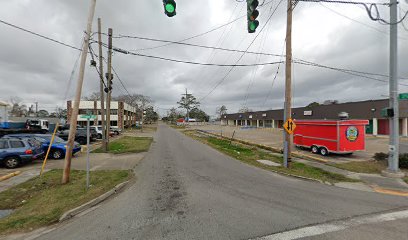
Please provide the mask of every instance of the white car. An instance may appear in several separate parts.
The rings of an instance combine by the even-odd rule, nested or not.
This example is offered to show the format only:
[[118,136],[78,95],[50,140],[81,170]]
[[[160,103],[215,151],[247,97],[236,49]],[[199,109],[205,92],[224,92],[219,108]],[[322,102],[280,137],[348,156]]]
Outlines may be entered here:
[[122,133],[122,129],[118,128],[120,127],[115,126],[111,126],[110,129],[113,133],[114,132],[115,135],[118,135]]
[[90,126],[90,129],[94,129],[95,130],[97,134],[97,138],[100,139],[102,139],[102,132],[103,134],[102,130],[102,126]]

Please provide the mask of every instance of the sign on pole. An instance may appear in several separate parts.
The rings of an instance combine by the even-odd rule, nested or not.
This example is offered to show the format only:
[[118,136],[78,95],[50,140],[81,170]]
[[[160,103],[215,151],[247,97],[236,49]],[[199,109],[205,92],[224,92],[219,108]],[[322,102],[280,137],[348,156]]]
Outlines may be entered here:
[[284,127],[284,128],[288,134],[292,135],[296,127],[296,125],[292,119],[290,118],[285,122]]
[[94,120],[96,119],[96,116],[94,115],[81,115],[80,119],[81,117],[81,119]]
[[399,99],[402,100],[408,100],[408,93],[403,93],[399,94]]

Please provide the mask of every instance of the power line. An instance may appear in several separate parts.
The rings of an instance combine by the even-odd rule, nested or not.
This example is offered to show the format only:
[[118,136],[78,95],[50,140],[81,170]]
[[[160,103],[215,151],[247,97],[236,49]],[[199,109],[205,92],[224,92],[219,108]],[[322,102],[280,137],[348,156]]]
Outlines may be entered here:
[[[233,20],[214,28],[207,31],[190,37],[177,41],[175,42],[183,42],[196,38],[200,37],[215,31],[231,24],[243,18],[247,17],[247,15],[243,15]],[[159,45],[159,46],[144,48],[134,50],[136,51],[142,51],[155,49],[165,47],[173,44],[174,43],[169,43],[167,44]],[[261,9],[264,6],[266,6],[273,2],[275,0],[271,0],[271,1],[266,2],[261,5],[260,6]],[[121,36],[118,36],[114,38],[121,38]]]
[[[280,0],[280,1],[277,5],[272,13],[266,22],[264,26],[263,26],[244,52],[242,54],[238,60],[235,62],[237,63],[242,59],[245,54],[249,49],[255,41],[257,38],[262,32],[267,25],[278,8],[283,1],[284,0]],[[202,98],[201,97],[200,101],[204,100],[222,84],[232,71],[235,67],[233,65],[226,74],[209,92],[209,93]]]
[[[356,2],[349,1],[331,0],[299,0],[297,1],[308,2],[315,2],[319,3],[323,2],[328,3],[347,4],[356,5],[360,5],[364,7],[369,17],[372,21],[377,21],[383,24],[391,25],[395,25],[401,23],[408,15],[408,10],[401,19],[394,23],[391,23],[381,18],[378,7],[378,5],[389,6],[392,4],[388,3],[376,3]],[[373,14],[373,9],[375,14],[374,16]]]
[[[347,16],[327,6],[322,3],[320,3],[321,6],[331,11],[336,14],[352,21],[357,23],[374,30],[378,32],[386,35],[389,36],[389,33],[387,32],[362,22]],[[401,37],[397,37],[403,40],[408,40],[407,38]],[[404,24],[403,21],[402,24]]]
[[39,34],[21,27],[15,25],[7,22],[3,20],[0,19],[0,23],[2,23],[9,26],[23,31],[31,34],[42,38],[53,42],[76,50],[82,51],[82,50],[76,47],[62,42],[48,37],[41,34]]
[[[139,53],[135,53],[130,51],[115,47],[113,47],[113,51],[125,54],[143,57],[151,58],[156,59],[173,62],[188,64],[206,66],[228,67],[246,67],[257,66],[272,65],[280,63],[278,62],[270,62],[255,64],[257,63],[249,64],[222,64],[204,63],[191,61],[187,61],[169,58],[157,56],[141,54]],[[106,47],[105,43],[104,46]]]

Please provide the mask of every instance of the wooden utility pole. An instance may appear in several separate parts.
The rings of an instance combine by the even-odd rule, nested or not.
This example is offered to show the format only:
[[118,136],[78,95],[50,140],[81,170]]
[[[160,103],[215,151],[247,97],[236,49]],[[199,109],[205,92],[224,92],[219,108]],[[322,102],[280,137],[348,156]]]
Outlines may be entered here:
[[[286,78],[285,85],[285,96],[284,115],[284,119],[285,123],[291,117],[292,99],[292,40],[292,10],[293,12],[292,4],[292,0],[288,0],[287,7],[287,21],[286,44],[286,59],[285,80]],[[284,167],[289,167],[291,160],[291,152],[292,140],[291,135],[284,131]]]
[[107,75],[106,75],[108,91],[107,96],[107,100],[106,127],[107,131],[106,138],[106,143],[107,147],[106,147],[108,150],[109,141],[110,135],[109,137],[110,130],[110,126],[111,106],[111,97],[112,89],[111,91],[112,85],[111,87],[112,71],[112,38],[113,32],[112,28],[108,28],[108,58]]
[[106,137],[107,133],[105,119],[105,108],[104,103],[105,99],[104,92],[104,83],[103,85],[104,80],[103,61],[102,41],[102,37],[101,30],[102,32],[101,22],[101,18],[98,18],[98,33],[99,53],[99,62],[100,82],[100,100],[101,98],[100,104],[101,112],[102,132],[102,149],[107,152],[107,144]]
[[76,92],[73,109],[71,114],[69,135],[67,143],[67,146],[65,158],[63,175],[62,180],[62,184],[65,184],[69,182],[70,174],[71,163],[72,153],[76,132],[78,112],[80,103],[83,83],[85,71],[85,66],[87,58],[88,52],[89,43],[91,35],[92,28],[92,24],[94,16],[96,4],[96,0],[91,0],[87,25],[86,35],[84,41],[81,58],[79,74],[77,85]]

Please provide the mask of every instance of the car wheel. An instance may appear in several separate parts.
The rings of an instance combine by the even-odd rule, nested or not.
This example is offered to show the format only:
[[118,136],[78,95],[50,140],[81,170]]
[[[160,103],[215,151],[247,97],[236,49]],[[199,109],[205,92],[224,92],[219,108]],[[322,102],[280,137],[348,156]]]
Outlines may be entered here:
[[9,157],[7,158],[6,158],[4,163],[5,163],[6,168],[10,168],[10,169],[18,167],[20,164],[20,159],[17,157]]
[[82,137],[81,137],[77,139],[77,141],[80,145],[84,145],[87,144],[86,138]]
[[116,134],[114,135],[119,135],[119,132],[117,131],[113,132]]
[[98,134],[98,138],[97,136],[98,139],[102,139],[102,134]]
[[56,149],[58,150],[54,150],[52,153],[52,157],[55,159],[60,159],[64,157],[64,155],[63,151]]
[[323,147],[321,148],[320,149],[320,154],[323,156],[327,156],[329,154],[329,150],[328,152],[327,148]]
[[312,153],[317,154],[319,152],[319,148],[318,147],[313,145],[311,148]]

